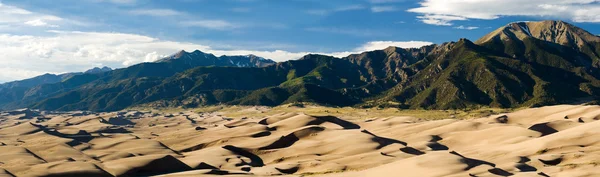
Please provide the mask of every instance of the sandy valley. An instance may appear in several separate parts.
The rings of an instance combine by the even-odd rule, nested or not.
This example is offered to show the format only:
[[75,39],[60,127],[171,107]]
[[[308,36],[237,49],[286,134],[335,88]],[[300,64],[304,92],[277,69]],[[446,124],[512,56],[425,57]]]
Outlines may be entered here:
[[0,113],[0,176],[163,176],[167,177],[228,175],[233,176],[280,176],[374,177],[389,176],[417,177],[432,176],[508,176],[555,177],[600,176],[600,110],[600,106],[562,105],[519,110],[511,113],[496,113],[478,118],[449,116],[445,118],[427,119],[427,113],[412,115],[408,114],[359,110],[340,113],[341,109],[315,114],[307,108],[289,109],[297,111],[277,112],[275,108],[259,107],[250,107],[233,111],[224,109],[213,111],[202,110],[160,111],[129,111],[102,113],[80,112],[40,112],[32,110],[21,110]]

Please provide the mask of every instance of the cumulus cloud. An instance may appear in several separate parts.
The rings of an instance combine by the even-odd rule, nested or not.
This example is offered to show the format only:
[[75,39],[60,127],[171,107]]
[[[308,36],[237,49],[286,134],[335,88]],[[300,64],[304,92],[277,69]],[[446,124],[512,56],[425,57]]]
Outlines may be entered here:
[[600,1],[596,0],[502,0],[423,0],[418,8],[410,9],[407,11],[422,14],[418,18],[425,23],[435,25],[452,25],[451,21],[474,19],[483,19],[485,20],[496,19],[502,16],[521,16],[544,17],[550,17],[571,20],[577,22],[600,22]]
[[[172,54],[180,50],[192,51],[199,50],[217,55],[243,55],[252,54],[280,61],[296,59],[313,52],[292,52],[281,50],[218,50],[206,45],[191,43],[163,40],[143,35],[119,33],[66,31],[48,31],[48,35],[40,36],[22,35],[0,34],[0,56],[4,69],[0,69],[0,81],[17,80],[35,76],[44,73],[59,73],[80,71],[99,66],[109,66],[115,68],[124,67],[143,62],[150,62]],[[406,48],[418,47],[431,44],[430,42],[414,41],[403,42],[385,41],[374,41],[365,44],[351,51],[333,52],[320,54],[343,57],[353,53],[382,49],[391,46],[396,46]]]

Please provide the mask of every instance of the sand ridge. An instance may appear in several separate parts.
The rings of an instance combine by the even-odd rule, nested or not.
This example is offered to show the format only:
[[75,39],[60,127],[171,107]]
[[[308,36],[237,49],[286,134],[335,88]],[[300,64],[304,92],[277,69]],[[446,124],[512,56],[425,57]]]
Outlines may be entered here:
[[[128,111],[104,113],[78,112],[41,112],[27,109],[0,113],[0,176],[215,176],[219,175],[238,176],[329,176],[333,177],[394,176],[516,176],[600,176],[600,135],[600,106],[561,105],[520,110],[516,112],[466,120],[448,119],[427,121],[414,117],[401,116],[374,118],[368,120],[329,116],[313,116],[298,112],[283,113],[259,118],[229,118],[218,112],[195,112],[190,110],[177,113]],[[270,110],[261,107],[261,112]]]

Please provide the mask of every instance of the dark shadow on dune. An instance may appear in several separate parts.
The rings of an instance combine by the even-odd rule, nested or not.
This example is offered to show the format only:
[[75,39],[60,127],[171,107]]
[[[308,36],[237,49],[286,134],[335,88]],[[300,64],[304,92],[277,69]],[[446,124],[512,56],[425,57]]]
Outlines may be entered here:
[[437,142],[431,142],[426,145],[434,151],[441,151],[448,150],[450,149],[446,146]]
[[245,175],[248,173],[232,173],[228,171],[216,169],[214,169],[204,174],[217,175]]
[[358,125],[348,121],[343,120],[333,116],[313,116],[317,119],[316,120],[309,122],[308,125],[319,125],[326,122],[330,122],[338,125],[344,128],[345,129],[358,129],[362,128]]
[[269,145],[259,148],[259,150],[267,150],[284,148],[292,146],[294,143],[300,140],[298,137],[293,134],[288,134],[290,135],[283,136],[278,140]]
[[87,142],[91,141],[94,137],[89,133],[83,130],[79,130],[78,133],[74,134],[64,134],[57,131],[58,130],[48,128],[42,125],[38,125],[30,122],[31,125],[36,127],[43,131],[46,134],[62,138],[70,139],[74,140],[73,141],[66,143],[71,146],[75,146],[80,144],[83,142]]
[[199,144],[185,149],[180,150],[179,152],[181,153],[186,152],[190,152],[202,149],[207,145],[205,143],[201,143],[203,144]]
[[541,133],[542,135],[541,134],[542,138],[544,136],[559,132],[557,130],[549,126],[548,127],[548,123],[539,123],[541,124],[536,124],[528,128],[530,130],[536,131]]
[[122,127],[107,127],[109,128],[105,128],[94,132],[95,133],[116,133],[121,134],[128,133],[132,133],[132,132]]
[[151,162],[141,167],[133,168],[122,174],[119,176],[151,176],[164,174],[180,172],[192,170],[192,168],[172,156],[168,155],[165,157],[151,161]]
[[396,157],[383,152],[380,152],[381,155],[388,157]]
[[543,172],[539,172],[538,175],[545,177],[551,177]]
[[251,135],[251,137],[256,138],[264,137],[269,136],[272,134],[272,133],[268,131],[263,131],[265,132],[261,132]]
[[401,148],[400,151],[401,151],[408,154],[415,155],[421,155],[425,154],[425,153],[414,148],[410,147],[403,147],[405,148]]
[[497,166],[495,164],[488,162],[476,159],[468,158],[454,151],[452,151],[451,154],[458,155],[456,156],[462,157],[461,162],[462,162],[468,165],[464,170],[467,171],[475,167],[482,165],[488,165],[493,167]]
[[508,121],[509,117],[507,115],[504,115],[500,116],[495,119],[497,123],[501,123],[504,124],[508,123]]
[[[300,140],[294,133],[290,133],[290,134],[283,136],[281,138],[269,145],[259,148],[259,150],[267,150],[284,148],[292,146],[295,143]],[[310,127],[307,129],[303,129],[306,130],[319,131],[323,131],[326,129],[322,127]]]
[[293,174],[297,172],[300,168],[299,166],[296,166],[288,169],[286,169],[274,168],[277,170],[282,173],[287,174]]
[[268,125],[267,120],[267,118],[265,118],[261,120],[257,123],[264,125]]
[[538,160],[546,165],[556,166],[557,165],[561,163],[563,159],[561,156],[560,158],[558,158],[551,160],[544,160],[540,159]]
[[251,165],[249,166],[256,167],[260,167],[264,166],[264,163],[262,159],[258,156],[241,148],[236,147],[231,145],[226,145],[228,146],[221,147],[228,150],[238,155],[240,155],[248,158],[252,161],[246,164],[238,164],[235,166]]
[[537,168],[534,167],[526,164],[516,164],[518,165],[514,166],[522,172],[533,172],[537,171]]
[[430,148],[434,151],[441,151],[448,150],[450,149],[446,146],[438,142],[439,141],[443,140],[443,138],[438,135],[431,135],[431,139],[427,145]]
[[198,170],[205,169],[218,169],[218,168],[203,162],[202,162],[196,167],[194,168]]
[[529,162],[532,160],[530,158],[522,156],[521,158],[520,156],[520,159],[518,163],[524,163]]
[[101,119],[101,122],[107,124],[119,126],[131,125],[135,125],[135,123],[127,119],[120,117],[112,117],[107,120],[103,119]]
[[491,169],[487,171],[489,172],[496,175],[503,176],[511,176],[515,174],[511,173],[499,168],[493,168],[495,169]]
[[187,120],[190,121],[191,124],[196,124],[197,122],[193,119],[189,117],[191,116],[187,115],[184,115]]
[[197,127],[194,129],[198,131],[205,130],[207,129],[203,127],[202,127]]
[[397,140],[383,137],[381,137],[376,135],[366,130],[363,130],[360,132],[368,134],[372,136],[373,136],[372,141],[379,143],[377,149],[380,149],[386,146],[393,144],[401,144],[405,146],[408,145],[406,144],[408,143]]
[[443,140],[443,138],[438,135],[431,135],[431,140],[428,142],[437,142]]

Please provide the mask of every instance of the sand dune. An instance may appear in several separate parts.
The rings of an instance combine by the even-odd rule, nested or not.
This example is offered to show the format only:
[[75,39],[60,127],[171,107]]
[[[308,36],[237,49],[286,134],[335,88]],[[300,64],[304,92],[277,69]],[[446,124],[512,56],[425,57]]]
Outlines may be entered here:
[[[280,113],[258,118],[239,117],[233,118],[223,116],[222,112],[204,112],[186,111],[178,113],[144,112],[135,111],[104,113],[75,112],[71,113],[43,113],[25,109],[0,114],[0,176],[168,176],[314,176],[340,177],[391,176],[423,177],[430,176],[519,176],[544,177],[600,176],[600,110],[600,106],[561,105],[521,110],[516,112],[472,119],[447,119],[427,121],[419,118],[400,115],[393,117],[374,117],[367,119],[327,116],[313,116],[298,112]],[[269,112],[267,108],[261,107],[260,113]]]

